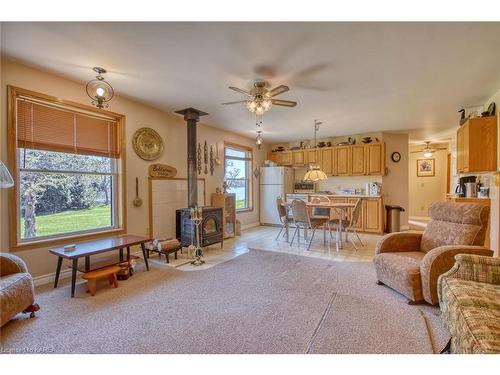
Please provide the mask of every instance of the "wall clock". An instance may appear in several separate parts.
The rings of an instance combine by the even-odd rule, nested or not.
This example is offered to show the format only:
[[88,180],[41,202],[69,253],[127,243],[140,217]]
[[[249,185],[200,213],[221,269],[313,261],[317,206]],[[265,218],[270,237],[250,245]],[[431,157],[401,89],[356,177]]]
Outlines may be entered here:
[[401,154],[398,152],[393,152],[391,155],[391,160],[396,163],[400,161],[401,159]]

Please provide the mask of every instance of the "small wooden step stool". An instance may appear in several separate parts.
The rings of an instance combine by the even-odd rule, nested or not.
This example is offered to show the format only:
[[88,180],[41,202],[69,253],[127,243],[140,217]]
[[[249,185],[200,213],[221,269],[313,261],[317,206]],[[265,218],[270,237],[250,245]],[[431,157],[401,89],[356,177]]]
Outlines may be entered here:
[[118,287],[117,274],[120,270],[120,267],[116,265],[105,267],[91,271],[85,273],[82,277],[87,280],[87,285],[88,291],[93,297],[96,292],[96,286],[97,280],[108,276],[109,283],[116,288]]

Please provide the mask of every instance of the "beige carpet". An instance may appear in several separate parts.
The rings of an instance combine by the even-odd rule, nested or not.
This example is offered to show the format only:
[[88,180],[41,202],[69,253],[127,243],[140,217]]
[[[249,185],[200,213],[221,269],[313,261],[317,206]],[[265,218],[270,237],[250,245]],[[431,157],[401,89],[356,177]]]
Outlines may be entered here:
[[1,328],[1,352],[95,353],[432,353],[441,349],[448,336],[440,325],[439,310],[429,306],[407,306],[404,298],[386,287],[376,285],[372,263],[340,262],[262,251],[252,251],[208,269],[194,272],[186,272],[153,263],[150,272],[145,272],[141,263],[135,275],[115,289],[101,284],[95,297],[86,294],[84,284],[78,284],[76,298],[70,299],[68,286],[56,289],[46,288],[36,296],[41,309],[33,320],[21,315]]

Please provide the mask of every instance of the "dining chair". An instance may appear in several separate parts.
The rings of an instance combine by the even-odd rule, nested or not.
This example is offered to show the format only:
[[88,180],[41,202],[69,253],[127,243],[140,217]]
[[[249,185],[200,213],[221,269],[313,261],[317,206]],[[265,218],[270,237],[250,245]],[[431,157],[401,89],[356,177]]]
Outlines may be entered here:
[[303,200],[298,199],[294,199],[291,204],[292,210],[293,221],[295,225],[295,230],[290,243],[291,247],[296,236],[298,232],[297,240],[297,244],[300,245],[300,229],[304,229],[304,237],[307,242],[307,230],[313,230],[310,240],[306,249],[309,250],[314,237],[315,232],[317,228],[322,226],[326,222],[322,219],[311,219],[308,212],[306,204]]
[[286,235],[286,239],[288,242],[289,238],[289,229],[290,223],[294,220],[289,216],[287,207],[285,207],[284,202],[285,204],[284,199],[280,196],[279,195],[276,199],[277,208],[280,222],[281,222],[281,227],[279,232],[275,240],[277,241],[279,238],[281,234]]
[[[349,242],[349,232],[353,233],[356,235],[359,242],[361,246],[365,246],[364,245],[359,235],[354,226],[355,226],[360,216],[362,207],[362,200],[358,199],[355,204],[355,208],[352,208],[351,214],[349,219],[344,219],[340,218],[331,220],[330,223],[337,227],[340,225],[340,220],[343,229],[344,229],[346,237],[346,242]],[[350,240],[353,246],[357,251],[358,248],[353,240]]]

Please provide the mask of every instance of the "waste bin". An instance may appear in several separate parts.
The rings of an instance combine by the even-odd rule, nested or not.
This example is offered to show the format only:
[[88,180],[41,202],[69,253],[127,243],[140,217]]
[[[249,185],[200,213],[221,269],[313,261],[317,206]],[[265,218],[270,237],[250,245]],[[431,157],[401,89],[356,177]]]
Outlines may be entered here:
[[387,214],[386,219],[386,231],[387,233],[398,232],[400,231],[400,212],[404,212],[405,210],[401,206],[393,205],[385,205],[386,210]]

